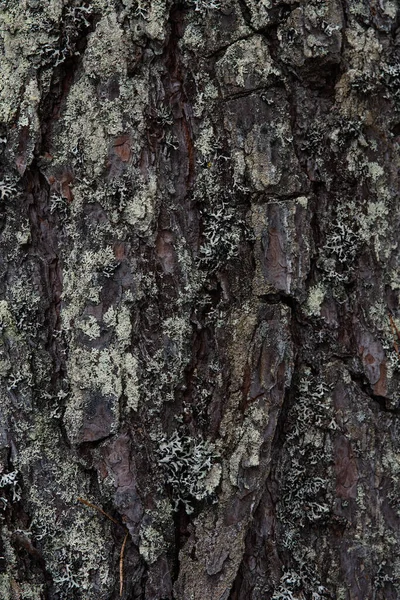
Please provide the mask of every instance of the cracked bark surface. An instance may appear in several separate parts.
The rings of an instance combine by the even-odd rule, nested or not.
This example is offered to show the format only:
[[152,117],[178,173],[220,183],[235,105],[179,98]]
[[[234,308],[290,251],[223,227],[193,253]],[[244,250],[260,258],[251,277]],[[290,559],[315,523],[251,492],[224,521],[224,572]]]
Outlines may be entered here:
[[[400,597],[399,527],[400,464],[399,399],[400,367],[399,182],[400,102],[399,9],[397,1],[284,0],[192,0],[179,4],[164,0],[47,0],[5,1],[0,5],[2,64],[0,79],[0,518],[0,597],[5,600],[110,600],[120,598],[120,553],[126,530],[129,534],[123,561],[123,598],[147,600],[384,600]],[[101,508],[113,521],[89,506]]]

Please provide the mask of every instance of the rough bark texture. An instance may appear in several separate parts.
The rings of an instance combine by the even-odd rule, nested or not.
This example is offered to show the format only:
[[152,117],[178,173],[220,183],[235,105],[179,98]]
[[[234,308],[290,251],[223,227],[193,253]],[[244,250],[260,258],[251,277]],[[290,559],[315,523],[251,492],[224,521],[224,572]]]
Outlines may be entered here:
[[[392,600],[400,597],[399,521],[400,517],[400,341],[399,198],[400,89],[399,12],[397,0],[189,0],[177,5],[168,0],[1,0],[0,135],[0,325],[0,470],[0,596],[2,600],[111,600],[120,597],[120,551],[126,530],[129,534],[122,563],[123,599],[155,600]],[[103,509],[115,523],[87,504]]]

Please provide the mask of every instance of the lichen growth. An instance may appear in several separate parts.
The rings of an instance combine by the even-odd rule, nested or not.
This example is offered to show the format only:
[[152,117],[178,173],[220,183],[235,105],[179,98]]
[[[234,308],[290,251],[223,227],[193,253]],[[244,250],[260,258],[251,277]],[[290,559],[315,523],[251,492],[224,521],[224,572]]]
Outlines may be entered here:
[[215,473],[213,478],[207,478],[218,456],[217,452],[211,443],[205,440],[197,440],[188,436],[182,435],[176,431],[168,438],[162,438],[159,445],[159,463],[164,470],[166,484],[171,488],[174,510],[178,509],[181,502],[184,506],[188,514],[194,511],[193,502],[203,500],[211,495],[219,483],[219,477]]
[[320,283],[311,287],[309,291],[309,295],[307,300],[306,307],[307,313],[312,316],[319,316],[320,314],[321,306],[323,302],[325,297],[326,291],[325,287]]

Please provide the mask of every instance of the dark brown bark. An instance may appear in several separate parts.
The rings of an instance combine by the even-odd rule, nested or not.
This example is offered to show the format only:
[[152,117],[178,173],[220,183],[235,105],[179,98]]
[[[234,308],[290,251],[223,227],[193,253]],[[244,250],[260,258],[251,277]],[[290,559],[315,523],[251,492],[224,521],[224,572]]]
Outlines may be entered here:
[[398,2],[358,1],[189,0],[181,5],[159,0],[9,2],[1,5],[2,70],[0,92],[1,147],[0,194],[0,373],[2,384],[0,402],[0,597],[9,600],[109,600],[122,598],[149,600],[378,600],[399,598],[399,422],[400,338],[398,233],[399,105]]

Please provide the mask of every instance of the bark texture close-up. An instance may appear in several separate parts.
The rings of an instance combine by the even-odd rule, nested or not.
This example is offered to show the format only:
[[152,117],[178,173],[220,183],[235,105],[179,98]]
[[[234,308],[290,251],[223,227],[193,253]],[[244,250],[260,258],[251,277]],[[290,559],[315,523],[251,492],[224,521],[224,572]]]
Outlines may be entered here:
[[400,5],[396,0],[164,0],[0,0],[0,600],[395,600],[400,598]]

